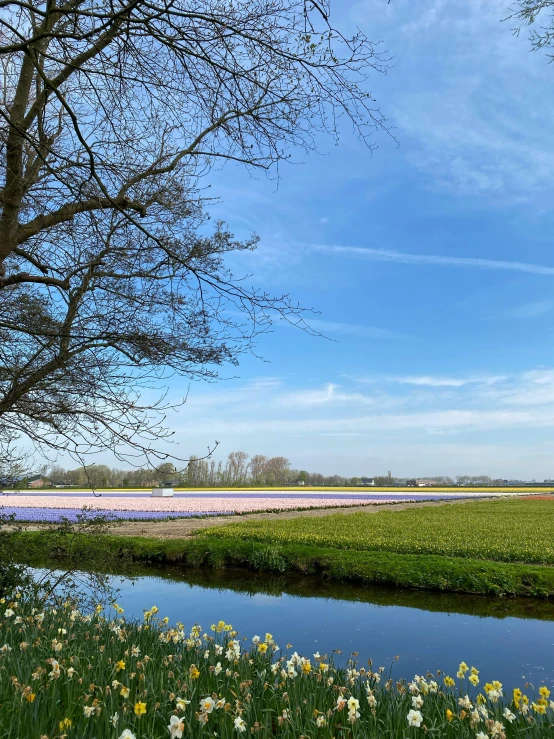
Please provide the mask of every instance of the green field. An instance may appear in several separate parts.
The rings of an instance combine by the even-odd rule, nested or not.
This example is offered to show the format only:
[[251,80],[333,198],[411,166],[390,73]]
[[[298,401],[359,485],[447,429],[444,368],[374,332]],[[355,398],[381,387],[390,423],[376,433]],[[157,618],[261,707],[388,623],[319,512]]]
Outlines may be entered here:
[[541,500],[500,499],[459,504],[372,513],[338,514],[318,518],[300,517],[292,519],[242,522],[206,531],[204,536],[246,540],[284,545],[301,545],[349,550],[441,555],[486,560],[543,564],[554,564],[554,502]]

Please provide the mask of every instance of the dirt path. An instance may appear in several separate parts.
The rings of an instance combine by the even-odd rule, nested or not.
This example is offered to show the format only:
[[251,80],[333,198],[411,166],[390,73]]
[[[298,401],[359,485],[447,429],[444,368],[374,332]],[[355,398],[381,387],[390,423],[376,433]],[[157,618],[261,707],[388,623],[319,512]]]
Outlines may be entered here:
[[201,519],[195,518],[165,521],[124,522],[116,526],[113,533],[117,535],[128,536],[142,536],[151,538],[164,539],[185,538],[191,536],[202,529],[239,522],[259,520],[282,520],[300,517],[318,517],[336,514],[350,514],[359,512],[376,513],[383,510],[400,511],[408,508],[444,505],[453,505],[469,502],[473,499],[468,499],[375,505],[361,505],[339,508],[311,509],[299,511],[289,511],[278,513],[257,513],[253,514],[221,516]]

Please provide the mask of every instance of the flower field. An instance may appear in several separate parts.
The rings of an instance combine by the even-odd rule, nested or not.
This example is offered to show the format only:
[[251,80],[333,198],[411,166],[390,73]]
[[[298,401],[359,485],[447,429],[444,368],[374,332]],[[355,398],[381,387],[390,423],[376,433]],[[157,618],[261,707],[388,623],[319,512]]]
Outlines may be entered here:
[[160,498],[144,493],[103,493],[96,497],[89,493],[58,492],[34,494],[26,493],[6,496],[0,499],[0,504],[4,503],[3,510],[12,514],[20,521],[47,522],[58,521],[63,515],[73,521],[84,505],[103,513],[109,513],[119,519],[155,520],[170,517],[194,517],[210,515],[240,514],[262,511],[281,511],[302,509],[409,502],[464,497],[441,494],[407,494],[401,495],[331,493],[327,494],[299,493],[248,493],[238,492],[176,493],[174,497]]
[[551,500],[508,499],[469,502],[462,505],[415,508],[392,512],[384,511],[370,515],[362,512],[344,516],[339,514],[327,516],[316,521],[301,518],[273,521],[248,521],[208,530],[203,536],[252,541],[308,545],[316,547],[334,547],[343,550],[356,550],[419,554],[431,554],[497,561],[554,564],[554,519]]
[[284,737],[329,739],[333,737],[406,739],[416,737],[491,739],[552,736],[554,729],[554,702],[550,701],[550,686],[524,685],[505,696],[501,684],[462,662],[448,673],[417,675],[410,681],[396,680],[385,667],[359,661],[357,652],[352,654],[345,668],[335,668],[331,654],[297,655],[292,646],[278,647],[270,633],[245,640],[224,620],[204,630],[198,625],[169,624],[155,606],[145,611],[143,623],[127,622],[117,604],[106,614],[99,605],[93,614],[82,614],[71,601],[51,607],[27,602],[17,593],[12,599],[0,599],[0,737],[39,739],[181,739],[185,737]]
[[[72,522],[76,522],[79,516],[83,514],[83,509],[70,507],[65,508],[53,507],[21,507],[3,506],[0,510],[4,515],[15,516],[14,520],[21,522],[42,523],[59,523],[63,517]],[[194,511],[178,513],[154,511],[109,510],[102,508],[94,508],[95,514],[105,515],[112,520],[135,520],[142,521],[172,518],[193,518],[226,515],[232,515],[233,511]]]

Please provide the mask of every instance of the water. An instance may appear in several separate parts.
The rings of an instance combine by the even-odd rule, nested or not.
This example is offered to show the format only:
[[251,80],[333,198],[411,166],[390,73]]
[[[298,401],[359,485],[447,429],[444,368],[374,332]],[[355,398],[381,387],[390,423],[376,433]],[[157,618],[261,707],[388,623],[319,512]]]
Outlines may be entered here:
[[298,652],[308,655],[318,651],[322,654],[341,649],[336,661],[344,663],[352,651],[358,651],[361,665],[370,657],[374,666],[393,666],[394,677],[407,677],[440,669],[454,676],[461,659],[478,668],[483,682],[499,679],[507,690],[526,683],[554,685],[554,606],[547,602],[528,599],[514,600],[327,584],[312,578],[252,574],[248,572],[165,569],[133,578],[113,579],[120,590],[117,601],[124,607],[126,617],[142,618],[143,610],[153,605],[173,622],[181,620],[187,628],[198,622],[206,629],[221,618],[230,623],[244,636],[263,635],[269,630],[281,647],[290,642]]

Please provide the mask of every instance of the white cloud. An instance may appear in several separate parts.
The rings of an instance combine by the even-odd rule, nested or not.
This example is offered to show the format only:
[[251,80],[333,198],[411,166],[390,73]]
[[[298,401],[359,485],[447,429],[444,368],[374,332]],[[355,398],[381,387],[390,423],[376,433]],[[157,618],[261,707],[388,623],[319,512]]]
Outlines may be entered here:
[[394,53],[394,95],[388,97],[387,109],[410,164],[425,174],[428,186],[437,189],[447,189],[469,197],[485,197],[487,204],[533,200],[539,192],[552,192],[551,172],[554,166],[554,144],[543,136],[552,119],[553,105],[547,96],[552,72],[543,53],[531,54],[527,28],[517,38],[512,34],[513,22],[502,22],[510,13],[510,0],[465,0],[459,3],[448,0],[397,0],[386,7],[388,12],[376,16],[375,3],[367,0],[357,6],[357,19],[372,37],[379,35]]
[[508,318],[520,318],[522,319],[539,317],[550,311],[552,308],[552,302],[548,300],[540,301],[526,303],[515,307],[506,312],[504,316]]
[[506,379],[505,375],[489,376],[449,377],[432,376],[393,376],[387,377],[387,380],[400,384],[431,387],[447,387],[458,388],[473,384],[491,385]]
[[405,253],[391,250],[337,245],[310,245],[310,249],[316,252],[346,256],[373,261],[379,261],[405,264],[447,266],[477,268],[488,270],[499,270],[521,272],[549,276],[554,276],[554,267],[515,261],[494,260],[470,257],[461,257]]
[[317,331],[323,334],[329,333],[362,338],[384,339],[399,338],[402,336],[386,329],[356,324],[333,322],[324,320],[307,318],[307,323]]

